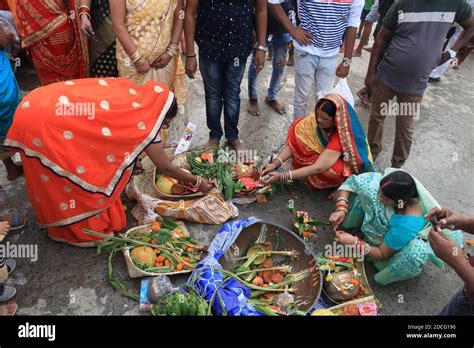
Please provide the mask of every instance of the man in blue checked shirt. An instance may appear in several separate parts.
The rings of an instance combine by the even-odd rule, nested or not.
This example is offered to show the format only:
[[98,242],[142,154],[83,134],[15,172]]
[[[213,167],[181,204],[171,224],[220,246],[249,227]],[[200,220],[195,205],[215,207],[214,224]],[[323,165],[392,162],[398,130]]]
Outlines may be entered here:
[[[295,51],[295,75],[294,118],[307,115],[307,104],[314,82],[316,86],[316,97],[329,93],[333,88],[336,75],[341,78],[348,77],[353,50],[356,38],[357,29],[360,24],[360,16],[365,0],[297,0],[297,7],[298,18],[300,22],[300,26],[294,26],[282,9],[281,4],[285,0],[268,0],[270,9],[275,17],[279,20],[294,39]],[[337,58],[342,41],[345,36],[345,52],[343,62],[337,65]]]

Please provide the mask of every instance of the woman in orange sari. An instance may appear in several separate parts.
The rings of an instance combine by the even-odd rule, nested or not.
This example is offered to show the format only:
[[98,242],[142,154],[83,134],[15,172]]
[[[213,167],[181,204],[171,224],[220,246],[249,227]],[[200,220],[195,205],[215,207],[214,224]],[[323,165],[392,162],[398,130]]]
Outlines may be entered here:
[[161,129],[168,126],[178,109],[173,95],[166,86],[152,82],[137,86],[128,80],[121,78],[96,79],[89,78],[52,84],[33,91],[24,98],[17,110],[13,124],[8,133],[5,145],[20,150],[23,164],[27,190],[40,226],[48,229],[48,236],[55,240],[79,246],[93,246],[97,238],[83,232],[84,227],[107,235],[126,227],[126,219],[120,196],[131,176],[136,161],[141,152],[146,152],[160,172],[203,191],[209,191],[212,187],[211,183],[171,164],[163,149],[160,136]]
[[[56,82],[85,77],[87,76],[87,43],[85,39],[80,33],[75,21],[71,20],[70,16],[78,16],[75,12],[69,10],[68,2],[64,0],[51,0],[47,1],[35,0],[16,0],[15,5],[15,10],[18,21],[20,34],[23,40],[22,45],[27,49],[31,56],[42,85],[46,85]],[[71,5],[75,2],[71,0]]]
[[[287,140],[287,144],[273,161],[263,166],[261,171],[265,181],[269,183],[280,181],[292,181],[296,179],[304,179],[312,189],[322,189],[338,187],[351,175],[374,170],[372,163],[372,157],[367,143],[365,134],[355,111],[345,99],[336,94],[331,94],[319,100],[315,108],[315,112],[306,117],[299,118],[289,128]],[[293,162],[293,169],[281,172],[274,171],[291,158]]]

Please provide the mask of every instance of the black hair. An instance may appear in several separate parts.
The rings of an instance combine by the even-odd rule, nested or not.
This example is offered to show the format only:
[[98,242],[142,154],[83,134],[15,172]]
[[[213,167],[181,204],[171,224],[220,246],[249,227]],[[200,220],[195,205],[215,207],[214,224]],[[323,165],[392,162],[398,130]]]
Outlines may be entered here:
[[381,180],[380,185],[380,189],[384,196],[388,198],[397,202],[401,201],[406,202],[410,200],[418,197],[418,193],[414,179],[409,174],[402,170],[398,170],[386,176]]
[[323,98],[321,99],[320,99],[316,105],[316,109],[322,110],[323,111],[328,114],[331,118],[335,118],[337,110],[337,108],[335,104],[331,101],[327,99]]
[[173,100],[173,102],[166,115],[165,118],[173,119],[177,114],[178,112],[178,107],[176,97],[174,97]]

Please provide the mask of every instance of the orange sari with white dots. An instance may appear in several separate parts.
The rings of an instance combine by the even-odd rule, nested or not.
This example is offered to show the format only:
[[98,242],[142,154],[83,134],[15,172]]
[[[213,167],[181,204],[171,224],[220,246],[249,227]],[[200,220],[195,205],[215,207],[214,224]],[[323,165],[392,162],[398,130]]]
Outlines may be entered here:
[[56,83],[36,89],[25,97],[18,108],[4,145],[21,150],[27,190],[41,228],[48,228],[48,235],[53,239],[80,246],[92,246],[98,238],[85,234],[82,229],[88,228],[108,235],[125,228],[126,220],[120,196],[130,178],[135,161],[148,145],[158,139],[164,118],[172,104],[174,96],[165,85],[149,82],[139,87],[123,77],[103,79],[83,79]]

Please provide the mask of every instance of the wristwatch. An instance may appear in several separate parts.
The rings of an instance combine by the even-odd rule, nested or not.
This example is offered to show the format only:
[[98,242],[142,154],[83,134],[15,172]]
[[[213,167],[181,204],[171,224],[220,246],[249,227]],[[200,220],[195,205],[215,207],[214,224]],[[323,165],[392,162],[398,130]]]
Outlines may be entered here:
[[352,60],[346,57],[344,57],[342,62],[344,67],[349,67],[351,63]]
[[447,51],[452,59],[456,58],[457,54],[457,52],[451,49],[450,49]]
[[268,52],[268,47],[260,45],[257,47],[257,51],[258,50],[262,51],[266,53]]

